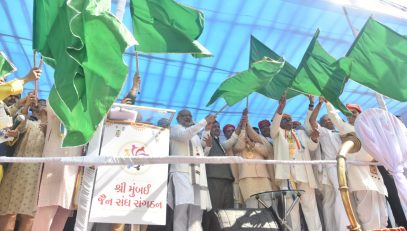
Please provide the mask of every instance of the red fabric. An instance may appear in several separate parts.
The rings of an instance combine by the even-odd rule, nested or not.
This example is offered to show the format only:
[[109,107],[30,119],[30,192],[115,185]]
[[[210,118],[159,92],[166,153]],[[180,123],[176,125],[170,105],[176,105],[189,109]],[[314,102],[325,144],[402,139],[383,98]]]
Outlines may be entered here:
[[346,106],[348,109],[349,110],[356,110],[360,113],[362,112],[362,108],[357,104],[346,104]]
[[266,120],[260,120],[262,121],[258,122],[258,127],[261,128],[265,126],[270,126],[271,125],[270,121]]
[[228,124],[223,127],[223,131],[224,131],[229,128],[232,127],[234,130],[235,128],[235,126],[231,124]]

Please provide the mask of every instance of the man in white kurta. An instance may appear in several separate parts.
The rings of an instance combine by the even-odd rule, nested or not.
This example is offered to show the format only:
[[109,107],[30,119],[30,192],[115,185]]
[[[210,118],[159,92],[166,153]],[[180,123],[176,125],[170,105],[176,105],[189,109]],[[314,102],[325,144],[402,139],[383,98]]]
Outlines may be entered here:
[[[357,215],[363,230],[379,229],[386,228],[388,216],[387,213],[386,202],[387,190],[385,186],[381,175],[376,166],[369,166],[365,165],[361,166],[355,165],[348,165],[347,177],[349,184],[349,190],[353,195],[355,202]],[[342,135],[355,131],[353,124],[357,116],[362,111],[358,105],[347,105],[347,108],[352,112],[352,116],[348,117],[349,123],[344,122],[335,109],[329,102],[326,105],[328,112],[328,116]],[[347,160],[369,161],[373,161],[373,158],[362,148],[358,152],[348,155]]]
[[[202,230],[202,209],[211,210],[211,204],[207,184],[205,164],[172,164],[170,167],[170,172],[168,190],[168,203],[174,210],[174,223],[173,230],[180,231],[194,230],[198,231]],[[182,110],[178,113],[177,120],[179,124],[171,127],[170,134],[170,156],[204,156],[200,138],[197,134],[209,123],[215,122],[215,116],[209,115],[198,123],[193,125],[191,113],[187,110]]]
[[[301,207],[305,217],[308,228],[307,230],[322,231],[322,227],[318,212],[315,194],[315,189],[317,185],[311,165],[287,165],[277,164],[275,167],[275,178],[280,189],[287,189],[291,187],[304,191],[300,198]],[[315,150],[318,144],[310,139],[303,130],[296,131],[292,129],[292,121],[290,116],[282,114],[285,104],[285,96],[281,97],[279,106],[272,122],[271,131],[271,136],[274,142],[274,156],[276,160],[311,160],[309,150]],[[301,230],[299,208],[298,203],[292,211],[290,217],[293,230]]]
[[[322,202],[324,222],[327,231],[346,231],[349,223],[340,193],[336,165],[322,165],[320,171],[321,178],[320,179],[321,190],[323,198]],[[327,115],[323,115],[320,119],[318,125],[316,119],[323,103],[322,97],[309,118],[309,123],[304,123],[307,130],[317,129],[319,133],[319,141],[321,150],[321,160],[335,160],[342,142],[339,133],[335,129],[334,125]]]

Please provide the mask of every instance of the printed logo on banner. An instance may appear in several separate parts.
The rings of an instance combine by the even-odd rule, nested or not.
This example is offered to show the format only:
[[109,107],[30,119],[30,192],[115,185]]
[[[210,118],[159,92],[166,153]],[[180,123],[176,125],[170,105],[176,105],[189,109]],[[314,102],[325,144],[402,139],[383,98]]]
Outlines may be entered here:
[[[132,142],[127,143],[121,147],[119,151],[118,156],[135,157],[142,157],[151,156],[148,154],[152,151],[146,146],[142,143],[136,141],[132,141]],[[136,165],[131,165],[123,166],[123,168],[127,173],[134,174],[142,174],[147,171],[152,166],[150,165],[142,165],[138,164]]]

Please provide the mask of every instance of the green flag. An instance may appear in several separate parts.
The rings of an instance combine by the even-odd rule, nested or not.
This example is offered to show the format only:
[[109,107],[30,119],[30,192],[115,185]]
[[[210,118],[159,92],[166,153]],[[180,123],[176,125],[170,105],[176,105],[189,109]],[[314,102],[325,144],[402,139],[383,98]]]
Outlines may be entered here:
[[14,65],[2,51],[0,51],[0,78],[4,78],[5,77],[11,73],[17,70],[17,69]]
[[[287,98],[291,98],[298,95],[299,93],[288,88],[293,79],[295,75],[296,69],[289,63],[286,61],[281,71],[277,75],[277,76],[270,81],[267,85],[257,91],[257,92],[266,96],[267,97],[279,100],[287,89]],[[266,57],[275,60],[282,60],[283,58],[269,48],[253,36],[251,36],[249,65],[252,66],[253,63],[258,61]]]
[[227,104],[231,106],[238,102],[249,95],[253,92],[257,91],[267,85],[272,81],[275,76],[280,72],[283,67],[285,63],[284,61],[277,61],[267,58],[263,58],[261,61],[255,62],[249,70],[241,72],[225,80],[214,93],[211,98],[207,105],[208,106],[214,102],[220,97],[224,98]]
[[355,81],[391,98],[401,101],[407,101],[407,80],[406,76],[407,70],[407,37],[399,34],[382,24],[370,18],[366,23],[348,52],[347,57],[352,62],[350,78]]
[[172,0],[131,0],[130,8],[132,17],[134,34],[139,43],[137,50],[142,52],[151,53],[189,53],[193,54],[197,57],[208,57],[213,55],[204,47],[196,40],[202,33],[204,25],[204,16],[202,12],[180,4]]
[[[110,7],[110,1],[99,1],[90,0],[83,2],[79,1],[69,7],[80,13],[81,20],[77,20],[73,19],[69,26],[69,28],[81,43],[82,47],[75,55],[78,64],[75,69],[69,70],[73,72],[78,70],[82,75],[83,82],[82,85],[84,90],[79,102],[75,104],[73,108],[68,107],[64,100],[63,95],[74,94],[74,92],[68,92],[72,89],[63,89],[57,90],[56,85],[52,88],[49,98],[50,105],[58,117],[67,129],[67,134],[63,142],[63,146],[75,146],[87,143],[91,138],[97,127],[105,116],[117,97],[127,77],[128,69],[122,58],[124,51],[130,46],[136,44],[132,35],[121,22],[107,11]],[[56,71],[59,67],[65,65],[57,60]],[[65,50],[63,47],[55,50]],[[67,44],[61,43],[62,47]]]
[[84,58],[84,46],[82,38],[83,36],[83,29],[82,25],[83,15],[79,13],[83,10],[77,11],[74,4],[84,4],[83,2],[79,3],[74,1],[69,2],[65,0],[34,0],[33,39],[33,48],[41,53],[45,63],[46,63],[55,69],[54,78],[55,89],[59,92],[63,102],[71,109],[79,102],[85,92],[84,77],[83,71],[81,66],[81,62]]
[[319,30],[317,30],[310,44],[303,57],[291,86],[292,89],[299,91],[305,94],[309,94],[317,96],[324,96],[329,101],[338,109],[346,115],[350,115],[349,111],[342,103],[339,99],[347,80],[347,72],[340,67],[339,64],[335,58],[329,55],[329,53],[325,51],[318,41]]

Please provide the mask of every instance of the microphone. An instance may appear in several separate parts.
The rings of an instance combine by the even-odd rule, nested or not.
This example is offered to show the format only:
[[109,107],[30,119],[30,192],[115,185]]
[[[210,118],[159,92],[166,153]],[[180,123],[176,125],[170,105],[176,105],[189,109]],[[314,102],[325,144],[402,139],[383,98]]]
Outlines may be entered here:
[[20,114],[21,115],[16,116],[16,118],[14,120],[13,127],[12,125],[11,130],[15,130],[24,120],[25,122],[26,117],[25,119],[25,116]]

